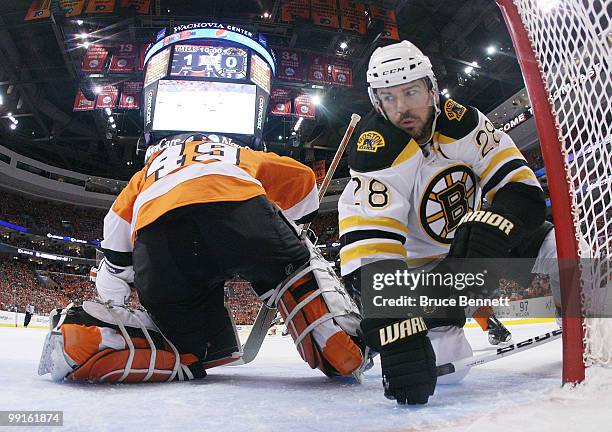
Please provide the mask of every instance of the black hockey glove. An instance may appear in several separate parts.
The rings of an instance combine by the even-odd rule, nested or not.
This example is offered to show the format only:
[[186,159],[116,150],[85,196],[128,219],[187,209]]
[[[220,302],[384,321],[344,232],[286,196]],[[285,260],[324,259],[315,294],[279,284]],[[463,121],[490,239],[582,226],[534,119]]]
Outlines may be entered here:
[[429,396],[433,395],[437,381],[435,354],[429,338],[427,336],[427,328],[421,316],[404,320],[382,319],[363,319],[360,326],[365,341],[372,349],[380,353],[381,359],[384,393],[387,398],[394,399],[400,404],[424,404],[428,402]]
[[452,258],[503,258],[507,257],[511,248],[515,246],[523,232],[522,224],[517,218],[504,216],[489,210],[480,210],[465,214],[455,232],[448,256]]

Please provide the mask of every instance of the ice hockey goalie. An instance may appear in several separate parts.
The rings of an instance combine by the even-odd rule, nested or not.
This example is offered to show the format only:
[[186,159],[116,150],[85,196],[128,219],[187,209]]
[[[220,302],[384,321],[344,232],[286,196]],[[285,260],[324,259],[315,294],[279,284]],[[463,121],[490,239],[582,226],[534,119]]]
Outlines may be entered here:
[[[315,177],[309,168],[292,159],[225,143],[218,136],[182,135],[165,139],[163,145],[153,145],[144,168],[136,174],[118,197],[104,221],[103,257],[96,275],[97,292],[106,309],[89,304],[66,315],[72,319],[60,323],[47,340],[46,353],[61,350],[71,368],[62,369],[69,378],[99,381],[111,371],[90,366],[91,359],[120,360],[110,368],[123,371],[116,380],[147,380],[202,377],[205,369],[234,361],[240,357],[240,347],[231,317],[224,305],[223,289],[224,281],[238,274],[250,281],[256,293],[271,306],[278,307],[302,357],[311,367],[320,369],[327,375],[348,375],[360,367],[363,359],[357,333],[360,316],[330,264],[323,259],[309,241],[300,237],[293,221],[307,221],[318,211]],[[122,308],[134,285],[141,303],[150,315],[144,315]],[[159,344],[151,344],[144,328],[157,337]],[[142,375],[128,371],[138,362],[137,370],[149,367]],[[50,371],[57,378],[63,375],[42,365],[41,372]],[[103,375],[91,374],[101,369]],[[137,339],[127,337],[132,332]],[[139,317],[145,325],[134,320]]]
[[[188,125],[151,102],[144,117],[145,166],[134,175],[115,201],[105,218],[101,248],[104,255],[96,274],[96,288],[101,303],[91,303],[61,311],[45,344],[40,373],[50,372],[55,378],[94,381],[147,381],[204,377],[207,368],[233,362],[241,357],[241,349],[231,317],[224,304],[224,282],[237,275],[249,281],[257,295],[270,306],[278,307],[302,357],[309,365],[330,376],[350,374],[362,364],[362,350],[357,334],[360,315],[333,270],[310,243],[299,235],[295,224],[311,221],[318,209],[318,192],[313,171],[294,159],[252,149],[257,139],[261,140],[269,92],[264,92],[257,98],[257,114],[252,119],[236,118],[235,123],[253,121],[255,128],[250,135],[242,129],[231,130],[233,117],[221,126],[211,121],[218,114],[207,110],[182,112],[191,121]],[[254,40],[242,48],[260,53],[274,70],[273,57],[265,46]],[[124,307],[133,286],[146,313],[137,312]],[[171,85],[175,100],[194,98],[189,85]],[[147,59],[156,49],[169,50],[169,46],[151,46]],[[149,89],[142,99],[153,99]],[[210,101],[220,96],[211,90]],[[201,78],[193,75],[189,84]]]

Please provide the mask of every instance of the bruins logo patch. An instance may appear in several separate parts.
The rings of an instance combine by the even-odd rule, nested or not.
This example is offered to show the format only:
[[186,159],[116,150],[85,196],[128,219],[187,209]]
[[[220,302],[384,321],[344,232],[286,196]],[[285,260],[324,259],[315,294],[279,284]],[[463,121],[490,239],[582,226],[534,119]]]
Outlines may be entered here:
[[444,112],[449,121],[455,120],[460,121],[464,115],[467,110],[467,108],[450,99],[447,99],[444,105]]
[[419,212],[421,225],[426,234],[435,241],[442,244],[450,244],[453,239],[455,230],[464,215],[475,210],[478,205],[476,201],[477,194],[476,192],[477,180],[471,169],[464,165],[455,165],[439,171],[430,181],[424,191],[421,199]]
[[385,146],[385,141],[383,137],[380,133],[373,131],[366,131],[359,136],[357,143],[357,151],[370,152],[376,152],[380,148]]

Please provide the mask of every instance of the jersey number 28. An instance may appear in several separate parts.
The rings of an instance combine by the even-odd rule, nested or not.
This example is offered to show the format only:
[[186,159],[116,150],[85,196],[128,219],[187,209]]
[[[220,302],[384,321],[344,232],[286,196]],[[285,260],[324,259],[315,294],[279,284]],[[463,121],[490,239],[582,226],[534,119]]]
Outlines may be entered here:
[[[375,179],[371,179],[367,181],[367,201],[370,207],[377,209],[385,208],[389,203],[389,189],[385,184]],[[361,203],[358,196],[363,185],[363,181],[358,177],[352,177],[351,180],[355,182],[354,197],[354,205],[360,205]]]

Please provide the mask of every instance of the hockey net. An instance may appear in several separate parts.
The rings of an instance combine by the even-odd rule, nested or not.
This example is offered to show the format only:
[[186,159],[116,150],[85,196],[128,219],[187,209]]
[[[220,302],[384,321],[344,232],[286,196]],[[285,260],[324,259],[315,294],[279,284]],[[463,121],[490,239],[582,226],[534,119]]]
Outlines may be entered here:
[[581,260],[580,289],[576,295],[562,285],[563,306],[581,301],[582,313],[573,318],[565,316],[563,321],[564,357],[563,378],[565,382],[578,382],[584,380],[584,366],[599,365],[612,366],[612,322],[607,294],[612,280],[612,266],[608,265],[612,246],[612,153],[611,149],[612,111],[612,76],[610,72],[612,45],[612,28],[610,24],[612,5],[608,0],[497,0],[509,28],[533,107],[546,169],[556,231],[559,259],[579,257],[579,243],[586,242],[591,260]]

